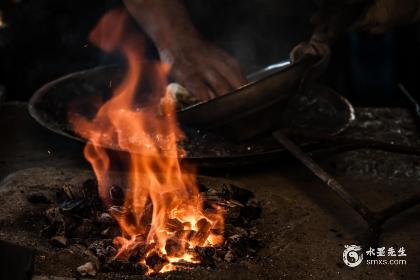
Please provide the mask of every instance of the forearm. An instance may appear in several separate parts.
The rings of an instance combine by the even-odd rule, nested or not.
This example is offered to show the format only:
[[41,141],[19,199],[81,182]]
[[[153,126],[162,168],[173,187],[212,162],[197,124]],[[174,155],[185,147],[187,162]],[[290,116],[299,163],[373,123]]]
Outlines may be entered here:
[[173,50],[182,47],[184,41],[198,37],[198,34],[192,23],[182,0],[123,0],[127,8],[133,17],[142,27],[155,43],[160,52],[168,50]]

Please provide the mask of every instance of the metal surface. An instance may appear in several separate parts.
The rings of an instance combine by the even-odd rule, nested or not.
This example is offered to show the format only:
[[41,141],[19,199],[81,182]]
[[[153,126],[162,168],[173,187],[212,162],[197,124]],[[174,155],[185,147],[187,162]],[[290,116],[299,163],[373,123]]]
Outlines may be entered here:
[[[61,135],[80,141],[85,141],[74,132],[68,121],[69,111],[76,109],[79,113],[88,118],[93,118],[98,108],[98,104],[110,98],[112,91],[110,87],[110,80],[115,86],[115,81],[119,80],[122,74],[118,67],[109,66],[87,70],[69,75],[52,82],[46,85],[34,94],[29,104],[29,111],[32,117],[45,127]],[[289,101],[288,106],[281,113],[277,122],[277,126],[289,128],[294,130],[333,135],[343,131],[354,119],[354,113],[351,104],[345,99],[327,87],[318,85],[303,93],[293,96]],[[209,165],[220,166],[233,166],[239,163],[245,164],[262,160],[274,158],[283,153],[284,149],[273,139],[269,136],[239,143],[232,142],[216,134],[189,128],[183,128],[188,138],[185,142],[181,144],[186,151],[186,159],[201,161],[205,160]],[[114,143],[103,143],[104,147],[115,150],[119,150]],[[255,121],[259,121],[258,116]]]
[[315,54],[305,54],[296,62],[256,81],[251,82],[232,92],[227,94],[189,107],[178,112],[178,118],[181,124],[191,127],[214,132],[236,141],[241,141],[262,135],[275,129],[279,119],[290,98],[303,90],[306,84],[305,82],[313,73],[312,68],[316,63],[320,61],[320,57]]
[[267,76],[278,71],[283,69],[291,64],[291,60],[284,60],[267,66],[262,69],[247,75],[247,80],[251,82],[254,82]]

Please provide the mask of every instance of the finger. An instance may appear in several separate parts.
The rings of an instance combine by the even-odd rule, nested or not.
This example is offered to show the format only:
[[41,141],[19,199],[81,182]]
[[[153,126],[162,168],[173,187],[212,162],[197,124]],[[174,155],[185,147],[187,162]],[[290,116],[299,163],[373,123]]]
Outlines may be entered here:
[[220,74],[215,69],[211,68],[210,68],[203,72],[202,74],[206,82],[210,87],[214,93],[219,96],[223,95],[227,93],[231,90],[231,87],[228,81]]
[[199,99],[204,101],[215,97],[215,95],[212,91],[205,83],[200,76],[196,75],[198,76],[191,76],[181,84],[192,94]]
[[216,67],[218,72],[227,80],[231,89],[235,89],[247,83],[247,80],[243,73],[239,64],[236,59],[234,59],[228,56],[223,60],[225,61],[219,61],[215,63],[215,67]]

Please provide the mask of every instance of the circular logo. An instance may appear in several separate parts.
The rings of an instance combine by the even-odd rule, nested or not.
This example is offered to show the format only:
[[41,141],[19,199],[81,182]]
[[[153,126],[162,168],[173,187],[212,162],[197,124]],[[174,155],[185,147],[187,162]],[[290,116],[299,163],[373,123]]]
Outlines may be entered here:
[[359,252],[363,249],[359,246],[355,245],[345,245],[345,249],[346,248],[343,252],[343,260],[346,265],[350,267],[355,267],[359,265],[360,265],[363,260],[363,253]]

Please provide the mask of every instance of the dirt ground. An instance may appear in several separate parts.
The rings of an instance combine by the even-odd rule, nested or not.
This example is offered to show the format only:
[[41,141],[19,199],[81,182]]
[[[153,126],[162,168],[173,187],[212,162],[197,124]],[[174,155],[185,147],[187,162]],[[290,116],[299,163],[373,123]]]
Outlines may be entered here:
[[[169,273],[158,276],[167,279],[420,279],[420,206],[416,207],[389,221],[384,227],[380,246],[406,247],[406,265],[368,265],[364,262],[355,268],[347,267],[342,260],[344,245],[364,245],[366,224],[334,194],[295,161],[279,159],[276,163],[264,163],[246,170],[215,172],[210,175],[228,178],[253,191],[261,202],[263,210],[259,223],[262,245],[256,256],[236,263],[229,263],[215,270],[203,268],[187,271]],[[0,130],[9,132],[1,139],[0,152],[0,175],[3,179],[0,185],[0,238],[26,246],[38,248],[35,266],[35,279],[61,279],[53,277],[76,277],[75,268],[86,260],[74,258],[71,253],[62,250],[48,256],[44,254],[51,251],[50,245],[39,237],[37,222],[39,216],[23,198],[30,189],[42,186],[56,187],[75,178],[91,175],[81,156],[82,146],[54,135],[33,123],[27,115],[22,104],[5,105],[0,115]],[[316,158],[329,171],[351,192],[373,209],[379,209],[419,191],[420,167],[419,158],[362,151]],[[401,111],[386,112],[373,110],[370,116],[363,111],[358,113],[363,122],[356,124],[348,133],[367,135],[380,140],[392,138],[401,143],[417,145],[419,139],[413,131],[413,123],[401,120],[409,119],[409,115]],[[131,279],[120,275],[98,275],[96,279]],[[385,131],[387,137],[380,135],[379,131]],[[23,128],[16,132],[15,126]],[[11,213],[17,209],[19,213]]]

